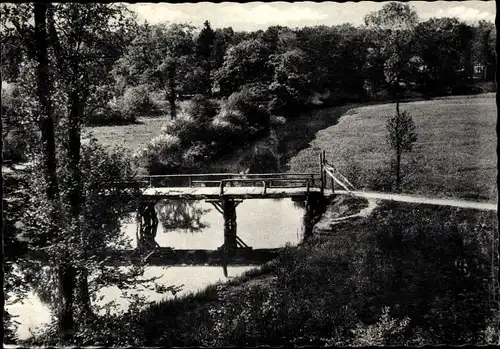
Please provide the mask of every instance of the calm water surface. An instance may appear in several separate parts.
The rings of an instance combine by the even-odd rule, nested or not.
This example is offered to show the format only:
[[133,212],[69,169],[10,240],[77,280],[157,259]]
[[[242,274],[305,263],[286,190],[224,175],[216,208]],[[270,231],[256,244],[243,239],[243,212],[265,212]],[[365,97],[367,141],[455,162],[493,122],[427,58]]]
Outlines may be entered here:
[[[282,247],[288,243],[295,245],[299,243],[302,235],[304,209],[289,199],[250,199],[242,202],[237,208],[237,234],[248,245],[254,248],[273,248]],[[157,210],[160,220],[156,241],[163,247],[172,247],[178,249],[217,249],[223,242],[223,216],[211,204],[200,201],[194,202],[164,202],[157,205]],[[202,290],[209,285],[236,277],[255,267],[251,266],[242,266],[228,267],[228,279],[224,276],[222,267],[206,266],[178,266],[172,267],[152,266],[146,268],[144,277],[161,276],[157,283],[163,285],[183,285],[182,290],[174,296],[170,293],[161,294],[154,291],[140,289],[139,293],[146,296],[152,301],[184,296]],[[37,295],[31,292],[23,302],[8,306],[9,311],[14,315],[19,323],[18,334],[20,338],[30,337],[30,332],[41,328],[51,320],[50,308],[41,302]],[[125,311],[128,306],[128,301],[122,297],[122,292],[116,287],[108,287],[100,290],[99,295],[103,296],[101,304],[114,300],[118,305],[115,311]],[[136,224],[132,218],[122,224],[122,231],[130,238],[132,246],[135,247]]]

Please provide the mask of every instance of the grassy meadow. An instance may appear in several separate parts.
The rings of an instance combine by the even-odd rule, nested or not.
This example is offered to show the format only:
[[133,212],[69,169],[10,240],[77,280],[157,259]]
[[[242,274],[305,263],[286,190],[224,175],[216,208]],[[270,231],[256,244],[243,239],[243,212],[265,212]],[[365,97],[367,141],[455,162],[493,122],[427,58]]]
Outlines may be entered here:
[[159,134],[166,121],[168,120],[168,116],[162,116],[158,117],[138,117],[136,123],[125,125],[119,125],[86,127],[85,131],[90,132],[102,145],[111,147],[118,146],[122,148],[130,154],[143,147],[153,138]]
[[[412,152],[403,154],[402,164],[403,184],[403,192],[430,196],[495,201],[497,196],[496,183],[497,170],[496,149],[496,106],[495,93],[472,96],[457,96],[427,101],[420,101],[401,104],[400,109],[410,113],[415,123],[418,139]],[[318,132],[310,147],[301,151],[290,163],[290,170],[294,172],[317,171],[318,163],[317,156],[319,148],[326,151],[327,160],[332,162],[360,189],[365,189],[390,191],[391,176],[390,165],[392,153],[386,142],[385,122],[388,115],[395,112],[395,103],[365,106],[349,110],[338,123]],[[329,110],[318,110],[320,114],[329,113]]]

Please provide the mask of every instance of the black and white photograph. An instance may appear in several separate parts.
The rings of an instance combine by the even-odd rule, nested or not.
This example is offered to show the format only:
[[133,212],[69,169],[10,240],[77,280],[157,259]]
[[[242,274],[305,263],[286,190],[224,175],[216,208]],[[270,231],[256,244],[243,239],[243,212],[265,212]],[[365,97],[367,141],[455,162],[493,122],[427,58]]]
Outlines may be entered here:
[[3,347],[342,347],[451,345],[500,346],[500,307],[497,163],[497,106],[496,1],[243,2],[4,2],[0,3],[2,168]]

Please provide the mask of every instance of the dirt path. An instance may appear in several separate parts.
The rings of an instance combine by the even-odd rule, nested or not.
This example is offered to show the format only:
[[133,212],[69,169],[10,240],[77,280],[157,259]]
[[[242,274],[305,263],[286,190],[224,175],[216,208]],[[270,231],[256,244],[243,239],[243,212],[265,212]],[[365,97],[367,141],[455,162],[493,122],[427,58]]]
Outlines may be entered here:
[[[386,200],[411,203],[416,203],[443,206],[449,206],[482,210],[490,210],[497,211],[497,204],[486,202],[476,202],[448,199],[444,199],[421,197],[400,194],[386,193],[351,191],[352,195],[369,199]],[[336,193],[340,194],[349,195],[348,191],[337,190]]]

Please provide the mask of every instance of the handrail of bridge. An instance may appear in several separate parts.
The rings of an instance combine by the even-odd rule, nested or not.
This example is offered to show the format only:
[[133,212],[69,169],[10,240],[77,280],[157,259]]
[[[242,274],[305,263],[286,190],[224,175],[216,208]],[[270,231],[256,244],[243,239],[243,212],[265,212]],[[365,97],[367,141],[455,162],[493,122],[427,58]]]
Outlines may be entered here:
[[248,173],[244,174],[240,173],[205,173],[207,174],[200,173],[195,174],[181,174],[159,175],[138,175],[130,178],[180,178],[185,177],[183,178],[194,177],[218,177],[225,176],[229,177],[233,176],[242,177],[257,177],[278,176],[285,176],[289,177],[296,176],[316,176],[319,174],[313,173],[253,173]]
[[345,185],[345,184],[338,180],[330,170],[325,168],[324,171],[337,183],[341,186],[348,192],[352,191]]
[[[329,163],[328,163],[326,159],[324,159],[324,166],[323,168],[326,173],[336,182],[349,192],[356,189],[352,183],[350,183],[348,179],[333,165]],[[335,172],[337,176],[335,176],[334,172]],[[338,176],[339,178],[336,177]]]
[[332,168],[340,178],[342,180],[352,189],[350,190],[356,190],[356,189],[352,183],[337,169],[335,167],[331,166]]
[[281,181],[290,183],[297,182],[303,184],[298,187],[306,187],[306,192],[309,193],[310,189],[310,178],[306,178],[306,180],[294,179],[289,180],[283,179],[269,179],[261,178],[259,179],[224,179],[220,181],[220,195],[224,195],[224,188],[226,183],[239,182],[250,182],[254,183],[257,182],[261,182],[263,186],[263,194],[266,194],[267,188],[272,187],[276,188],[278,186],[271,186],[267,184],[271,182]]
[[[313,182],[310,184],[314,185],[320,178],[319,174],[309,173],[276,173],[254,174],[216,173],[218,174],[211,173],[207,174],[183,174],[161,175],[142,175],[134,177],[135,180],[142,183],[148,183],[151,188],[153,185],[153,180],[172,179],[187,179],[189,182],[178,186],[187,186],[191,187],[194,184],[216,184],[223,180],[225,181],[242,182],[256,182],[264,180],[290,182],[307,180]],[[201,178],[199,177],[208,178],[212,179],[193,180],[193,178]],[[218,177],[224,177],[219,179]]]

